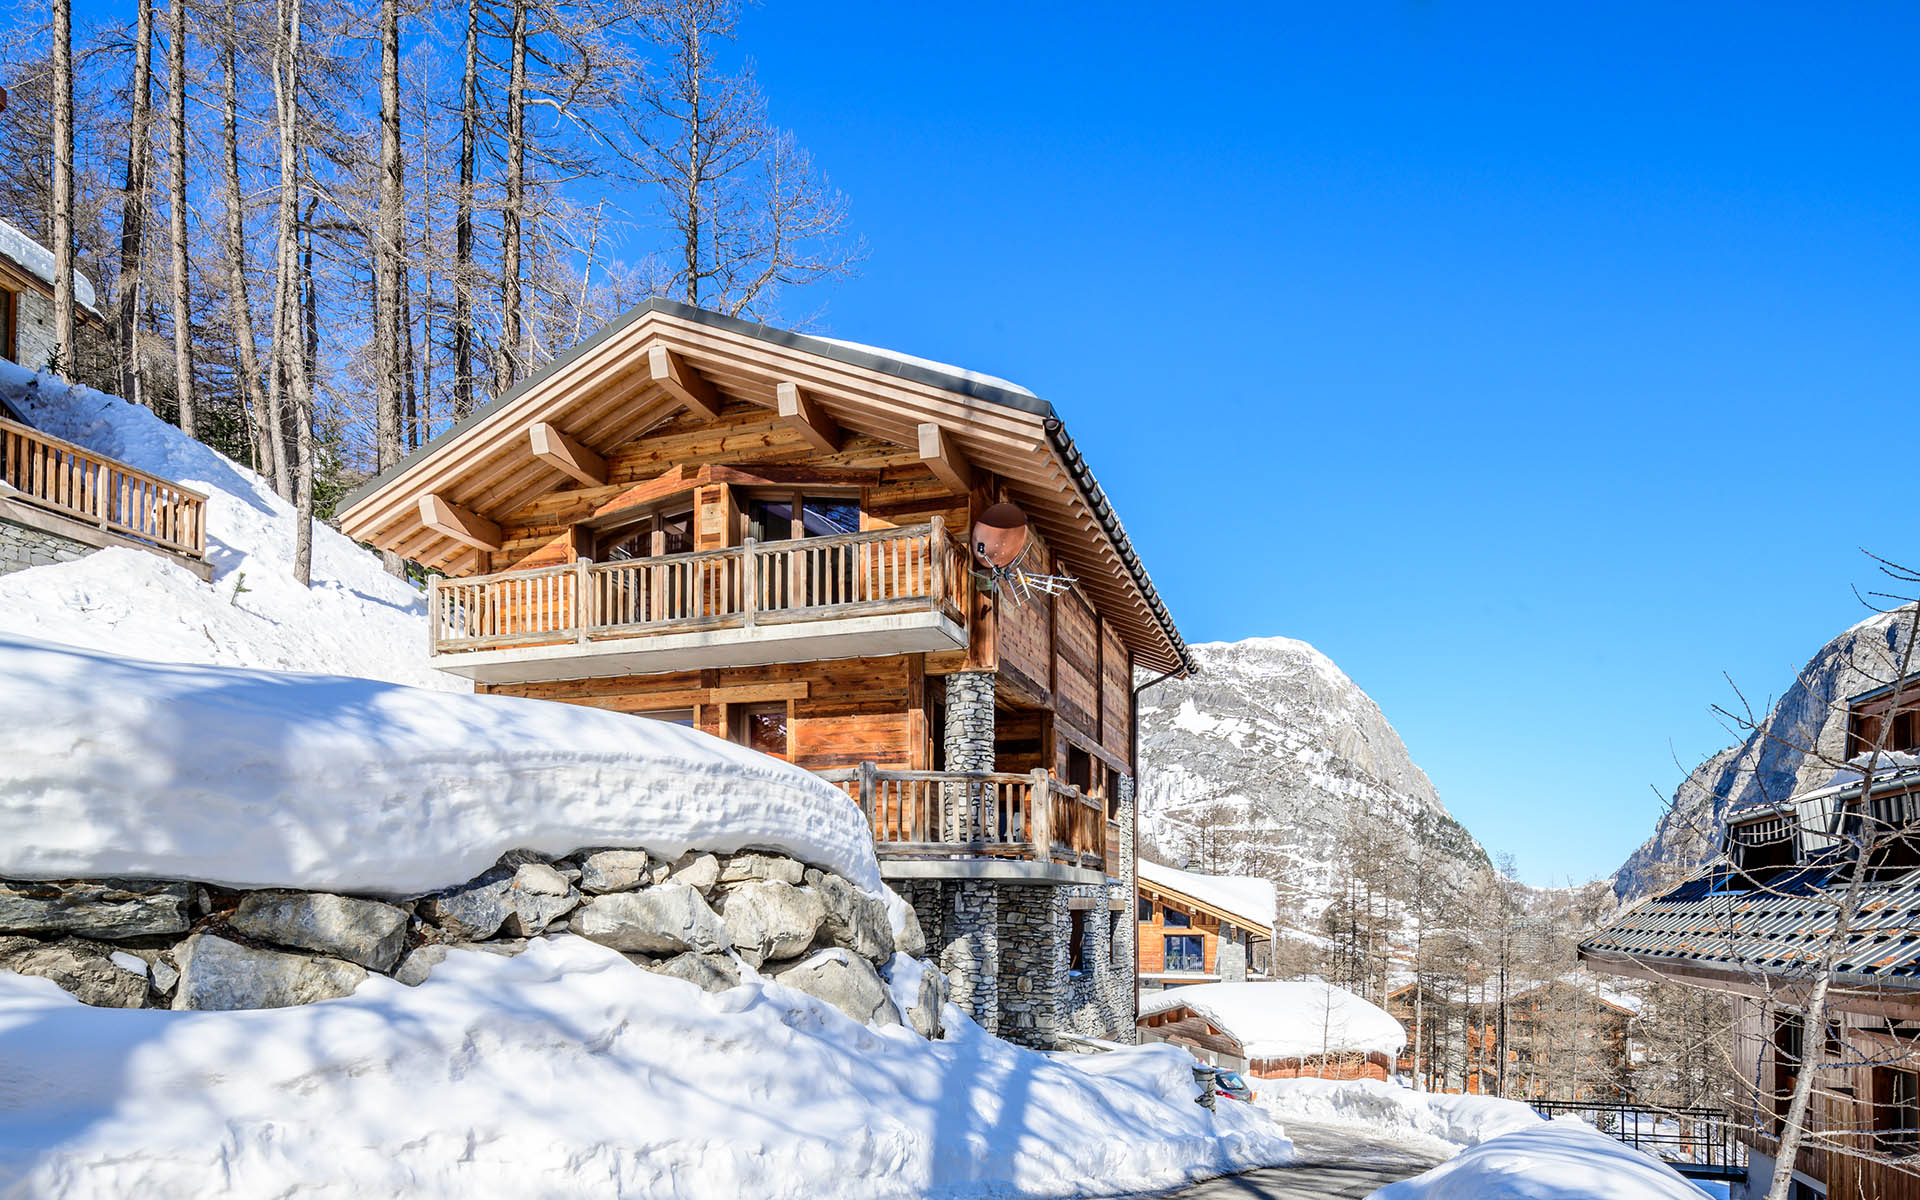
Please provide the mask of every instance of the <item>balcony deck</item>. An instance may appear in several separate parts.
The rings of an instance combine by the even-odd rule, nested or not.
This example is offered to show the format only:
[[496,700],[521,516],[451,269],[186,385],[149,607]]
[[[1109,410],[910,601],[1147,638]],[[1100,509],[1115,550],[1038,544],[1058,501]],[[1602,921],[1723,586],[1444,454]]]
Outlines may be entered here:
[[745,544],[727,549],[605,563],[590,563],[433,581],[430,586],[430,656],[435,667],[485,683],[522,682],[964,649],[967,644],[963,604],[967,564],[938,519],[927,525],[790,541]]
[[874,834],[883,877],[890,879],[984,880],[1028,884],[1100,884],[1119,873],[1117,837],[1101,802],[1037,769],[1029,774],[884,770],[866,762],[858,768],[815,772],[822,778],[845,789],[867,815]]
[[0,515],[79,542],[100,547],[123,546],[160,553],[208,579],[212,569],[206,561],[206,497],[196,491],[11,420],[0,418]]

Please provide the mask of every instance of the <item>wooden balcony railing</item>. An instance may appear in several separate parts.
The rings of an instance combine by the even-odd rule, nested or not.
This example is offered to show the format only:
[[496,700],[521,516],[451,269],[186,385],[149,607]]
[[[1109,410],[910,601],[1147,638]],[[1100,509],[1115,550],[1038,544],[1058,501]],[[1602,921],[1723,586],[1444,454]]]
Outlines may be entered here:
[[740,547],[597,564],[582,560],[571,565],[463,578],[434,579],[430,586],[430,651],[442,653],[653,635],[932,610],[962,622],[967,562],[938,517],[928,525],[778,542],[747,541]]
[[17,423],[0,418],[0,486],[0,495],[193,559],[204,559],[206,551],[205,495]]
[[857,768],[816,772],[821,778],[842,788],[861,806],[873,831],[880,860],[941,860],[985,858],[1060,864],[1113,873],[1104,804],[1038,769],[1028,774],[884,770],[869,762]]

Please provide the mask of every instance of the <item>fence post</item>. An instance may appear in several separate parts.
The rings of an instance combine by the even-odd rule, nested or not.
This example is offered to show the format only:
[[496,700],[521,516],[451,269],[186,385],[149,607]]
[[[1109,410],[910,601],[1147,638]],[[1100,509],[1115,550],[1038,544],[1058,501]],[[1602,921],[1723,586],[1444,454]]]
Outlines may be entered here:
[[440,576],[436,574],[429,574],[427,578],[429,652],[430,656],[437,654],[441,627]]
[[1031,771],[1030,818],[1035,860],[1042,863],[1051,861],[1052,833],[1051,828],[1051,778],[1046,768],[1035,768]]
[[931,519],[931,534],[929,544],[929,556],[931,560],[929,607],[938,612],[943,606],[946,589],[946,549],[947,537],[944,515],[934,514]]
[[[757,573],[756,539],[747,536],[742,543],[743,558],[741,580],[743,592],[743,620],[745,628],[752,629],[756,626],[757,606]],[[865,762],[863,771],[872,765]],[[866,778],[863,773],[863,785]]]
[[588,641],[588,632],[593,616],[589,590],[590,584],[589,566],[591,561],[583,555],[575,559],[574,588],[574,618],[576,630],[575,642],[583,644]]

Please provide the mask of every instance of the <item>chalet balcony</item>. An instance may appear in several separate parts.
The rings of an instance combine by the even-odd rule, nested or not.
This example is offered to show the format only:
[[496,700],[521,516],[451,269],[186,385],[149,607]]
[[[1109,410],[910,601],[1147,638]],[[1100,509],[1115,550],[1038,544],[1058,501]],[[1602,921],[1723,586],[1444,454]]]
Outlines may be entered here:
[[430,653],[435,667],[485,683],[508,683],[965,649],[967,642],[963,604],[967,568],[962,549],[938,519],[928,525],[763,543],[689,553],[435,580],[430,585]]
[[866,762],[858,768],[815,772],[822,778],[843,788],[862,807],[873,830],[883,877],[891,879],[955,880],[968,879],[1034,884],[1099,884],[1119,873],[1117,828],[1107,821],[1104,803],[1038,769],[1028,774],[884,770]]
[[10,420],[0,419],[0,517],[95,547],[123,546],[158,552],[206,578],[212,574],[206,559],[206,497],[198,492]]

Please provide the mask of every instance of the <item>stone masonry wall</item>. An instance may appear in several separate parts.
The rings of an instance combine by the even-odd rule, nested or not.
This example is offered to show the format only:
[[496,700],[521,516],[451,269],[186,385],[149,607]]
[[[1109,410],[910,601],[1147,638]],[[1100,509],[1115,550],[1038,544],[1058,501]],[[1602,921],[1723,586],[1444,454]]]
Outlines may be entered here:
[[0,519],[0,576],[35,567],[76,560],[93,552],[94,547],[59,535]]
[[1053,1035],[1062,1028],[1066,1008],[1070,945],[1067,889],[1055,886],[1027,885],[1003,887],[999,934],[999,981],[1002,1037],[1021,1044],[1047,1049],[1053,1048]]
[[1001,888],[995,884],[975,881],[907,881],[896,888],[914,910],[925,939],[927,956],[938,964],[948,984],[948,999],[992,1034],[1002,1031],[999,979]]
[[946,675],[945,694],[946,703],[943,742],[946,769],[950,771],[992,772],[995,767],[995,676],[990,672],[963,672]]
[[48,367],[54,355],[56,342],[53,331],[53,305],[52,300],[30,289],[20,292],[17,309],[16,350],[18,364],[31,370],[42,370]]

